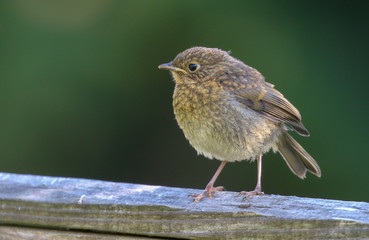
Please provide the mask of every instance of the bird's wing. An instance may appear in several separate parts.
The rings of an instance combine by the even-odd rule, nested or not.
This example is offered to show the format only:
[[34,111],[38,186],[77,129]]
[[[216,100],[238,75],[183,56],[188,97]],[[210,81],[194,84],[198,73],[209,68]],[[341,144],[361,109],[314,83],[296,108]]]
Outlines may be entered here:
[[303,125],[301,121],[301,116],[299,112],[279,91],[275,90],[273,85],[262,80],[257,83],[255,82],[247,84],[240,84],[238,88],[234,89],[235,97],[237,101],[254,110],[264,115],[270,119],[274,121],[285,123],[289,124],[293,129],[301,135],[309,136],[309,132]]

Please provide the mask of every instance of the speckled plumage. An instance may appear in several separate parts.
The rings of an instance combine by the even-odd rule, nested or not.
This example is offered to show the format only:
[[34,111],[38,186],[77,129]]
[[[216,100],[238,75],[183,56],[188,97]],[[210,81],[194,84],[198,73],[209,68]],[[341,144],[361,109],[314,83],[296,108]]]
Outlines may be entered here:
[[[291,128],[301,135],[309,136],[308,132],[301,122],[301,116],[299,112],[281,93],[274,89],[274,85],[265,81],[263,76],[255,69],[232,57],[227,52],[214,48],[195,47],[186,50],[176,56],[171,63],[160,65],[159,68],[170,70],[176,85],[173,97],[173,103],[174,111],[177,121],[185,136],[198,153],[210,158],[226,161],[253,160],[272,149],[280,152],[290,168],[299,178],[304,178],[307,170],[320,177],[320,171],[319,167],[312,157],[286,132]],[[193,71],[189,68],[191,63],[198,68]]]
[[[267,152],[272,148],[277,149],[275,143],[281,133],[280,127],[274,122],[267,119],[253,110],[245,107],[237,101],[237,97],[232,91],[246,87],[245,83],[238,80],[243,78],[250,81],[250,86],[253,86],[255,80],[262,79],[262,74],[240,62],[236,72],[231,73],[212,68],[211,64],[219,63],[219,65],[212,65],[219,67],[220,63],[225,64],[220,67],[225,69],[229,64],[228,59],[233,59],[225,52],[219,50],[219,55],[215,60],[211,58],[213,49],[195,48],[186,51],[178,55],[171,64],[174,66],[180,66],[187,61],[198,62],[209,62],[206,66],[207,72],[201,72],[191,80],[176,76],[177,72],[172,72],[176,83],[173,99],[174,112],[179,125],[183,131],[186,137],[197,152],[204,155],[209,158],[215,158],[221,160],[231,161],[240,160],[253,160],[260,154]],[[207,75],[210,69],[211,74]],[[200,56],[195,56],[198,52]],[[201,67],[206,67],[200,63]]]

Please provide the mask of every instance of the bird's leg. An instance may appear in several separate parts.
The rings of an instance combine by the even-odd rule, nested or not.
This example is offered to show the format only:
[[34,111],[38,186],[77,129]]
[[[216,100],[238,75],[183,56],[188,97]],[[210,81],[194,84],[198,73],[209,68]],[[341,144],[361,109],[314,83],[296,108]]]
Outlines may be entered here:
[[245,199],[247,200],[248,199],[252,196],[255,195],[262,195],[264,194],[261,189],[261,182],[262,164],[262,157],[261,153],[258,157],[257,164],[257,184],[254,191],[246,192],[241,192],[242,195],[246,195]]
[[224,167],[226,165],[227,161],[222,161],[222,162],[218,168],[214,175],[210,181],[207,185],[205,189],[201,194],[197,195],[191,195],[197,198],[195,198],[194,202],[196,202],[200,201],[203,197],[207,195],[211,198],[213,197],[213,193],[217,191],[222,191],[224,188],[220,186],[221,187],[214,187],[214,184],[220,173]]

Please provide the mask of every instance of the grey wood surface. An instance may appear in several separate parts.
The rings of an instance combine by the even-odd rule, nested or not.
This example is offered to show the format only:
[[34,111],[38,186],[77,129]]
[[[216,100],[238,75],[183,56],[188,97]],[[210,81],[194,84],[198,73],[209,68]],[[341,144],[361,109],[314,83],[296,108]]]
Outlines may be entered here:
[[53,177],[0,173],[0,239],[141,239],[147,237],[176,238],[240,239],[369,239],[369,203],[273,195],[254,196],[247,200],[235,192],[218,192],[212,199],[206,198],[196,204],[190,196],[203,190],[167,187],[71,178]]

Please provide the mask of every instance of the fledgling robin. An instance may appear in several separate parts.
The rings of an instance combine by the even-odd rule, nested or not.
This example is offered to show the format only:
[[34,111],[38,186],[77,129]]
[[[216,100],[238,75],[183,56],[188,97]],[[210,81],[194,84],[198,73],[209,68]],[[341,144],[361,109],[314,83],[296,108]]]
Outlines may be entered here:
[[194,47],[179,53],[172,62],[160,65],[159,68],[169,70],[175,82],[175,89],[173,97],[173,103],[174,111],[177,121],[185,136],[198,153],[211,159],[214,158],[223,161],[201,195],[195,197],[195,203],[207,195],[212,198],[214,192],[222,190],[224,187],[214,187],[215,181],[227,162],[258,159],[258,169],[257,184],[255,190],[250,192],[243,192],[247,198],[256,194],[263,194],[261,188],[261,173],[262,155],[271,149],[280,153],[293,173],[303,179],[308,171],[320,177],[322,173],[317,163],[286,131],[293,130],[304,136],[309,136],[307,129],[302,125],[300,113],[280,92],[274,89],[274,85],[265,81],[263,76],[255,69],[245,64],[239,60],[231,56],[226,52],[216,48]]

